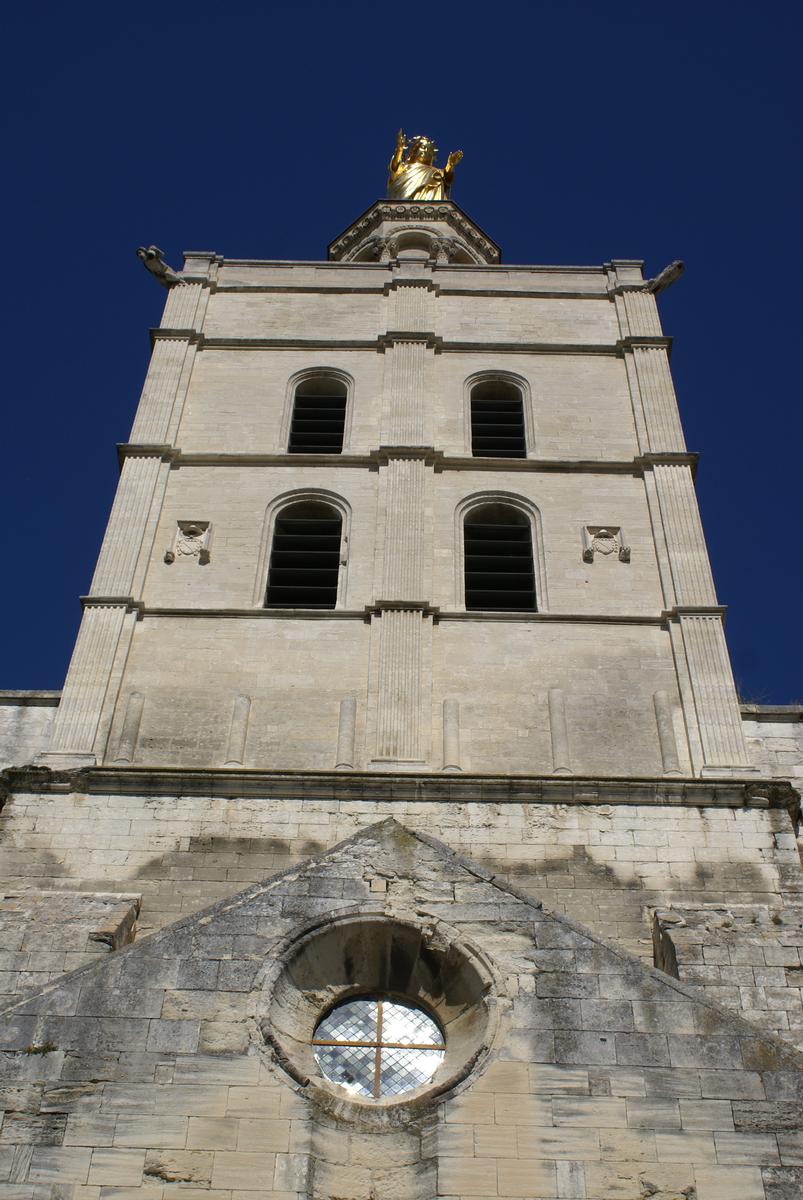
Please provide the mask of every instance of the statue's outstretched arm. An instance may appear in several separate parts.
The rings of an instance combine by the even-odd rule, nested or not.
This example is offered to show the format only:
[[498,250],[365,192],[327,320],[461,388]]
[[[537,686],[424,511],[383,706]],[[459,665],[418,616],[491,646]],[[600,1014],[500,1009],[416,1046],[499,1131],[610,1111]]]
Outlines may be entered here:
[[389,165],[389,169],[391,176],[396,174],[401,164],[403,155],[407,145],[402,128],[398,130],[395,150]]
[[452,182],[454,173],[454,169],[463,157],[463,153],[461,149],[450,153],[443,172],[444,183],[448,187]]

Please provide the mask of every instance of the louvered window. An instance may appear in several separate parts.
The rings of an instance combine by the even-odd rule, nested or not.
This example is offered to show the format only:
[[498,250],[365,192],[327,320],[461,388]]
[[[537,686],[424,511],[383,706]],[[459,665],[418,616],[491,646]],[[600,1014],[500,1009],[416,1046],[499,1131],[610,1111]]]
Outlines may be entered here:
[[340,380],[324,377],[316,377],[300,383],[295,391],[288,453],[314,453],[337,454],[342,453],[347,397],[346,387]]
[[474,457],[526,458],[526,442],[522,395],[517,387],[503,381],[492,380],[475,385],[471,393],[471,413],[472,453]]
[[470,511],[464,523],[465,602],[466,610],[505,611],[536,611],[536,602],[531,525],[525,514],[510,506],[502,504],[490,504]]
[[275,521],[269,568],[266,606],[276,608],[335,609],[337,600],[342,520],[338,512],[325,503],[302,502],[281,510]]

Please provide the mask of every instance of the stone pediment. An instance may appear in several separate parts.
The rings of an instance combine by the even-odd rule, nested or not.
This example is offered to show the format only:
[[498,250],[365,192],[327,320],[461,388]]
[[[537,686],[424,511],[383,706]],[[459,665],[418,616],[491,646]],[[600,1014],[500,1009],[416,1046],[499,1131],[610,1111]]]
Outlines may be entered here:
[[420,202],[380,200],[376,202],[331,243],[327,251],[330,261],[351,262],[388,262],[405,255],[422,257],[445,263],[498,265],[501,261],[501,249],[456,205],[449,200]]
[[[763,1197],[776,1182],[799,1184],[801,1057],[789,1046],[693,993],[687,987],[497,881],[489,871],[389,819],[292,869],[52,983],[5,1012],[0,1037],[7,1109],[2,1138],[11,1184],[31,1188],[55,1182],[125,1187],[174,1184],[285,1197],[388,1196],[425,1200],[437,1195],[560,1196]],[[362,1102],[318,1073],[310,1044],[316,1020],[338,1000],[362,992],[407,996],[433,1014],[445,1032],[446,1056],[431,1085],[389,1101]]]

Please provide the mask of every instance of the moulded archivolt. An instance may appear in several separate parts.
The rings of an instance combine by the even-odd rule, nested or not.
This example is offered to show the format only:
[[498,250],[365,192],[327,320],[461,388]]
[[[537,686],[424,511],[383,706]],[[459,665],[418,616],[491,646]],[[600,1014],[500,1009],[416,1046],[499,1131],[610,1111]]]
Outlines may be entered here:
[[[354,1105],[362,1118],[382,1120],[381,1113],[391,1106],[429,1097],[440,1097],[456,1088],[468,1075],[478,1070],[495,1037],[498,1020],[497,992],[501,987],[489,960],[454,929],[437,920],[424,921],[397,908],[387,914],[382,908],[313,922],[287,938],[266,972],[257,1015],[263,1039],[272,1047],[277,1063],[323,1107]],[[314,1057],[312,1041],[319,1019],[341,1000],[356,994],[385,993],[422,1005],[435,1016],[445,1035],[446,1057],[430,1083],[415,1091],[377,1101],[357,1099],[321,1074]]]
[[521,394],[526,444],[526,456],[529,457],[535,454],[535,417],[530,384],[524,377],[512,372],[491,369],[480,371],[468,376],[464,383],[464,448],[467,455],[471,455],[473,450],[472,438],[471,397],[472,392],[477,385],[497,381],[515,387]]
[[459,503],[455,511],[454,552],[455,574],[455,606],[460,610],[465,610],[465,580],[464,525],[467,515],[474,509],[490,504],[500,504],[509,506],[525,514],[530,524],[531,531],[535,580],[536,608],[538,612],[548,611],[548,597],[545,554],[540,510],[533,502],[522,496],[505,491],[486,491],[468,496]]
[[346,390],[346,407],[344,420],[342,452],[346,452],[350,445],[354,388],[354,378],[342,369],[324,365],[305,368],[291,375],[287,382],[279,434],[278,453],[284,453],[288,450],[296,391],[300,385],[312,380],[331,379],[343,385]]
[[311,489],[307,488],[284,492],[277,496],[268,504],[263,522],[252,599],[254,607],[263,607],[266,594],[268,566],[276,518],[283,509],[302,502],[315,502],[327,505],[336,510],[341,517],[341,539],[338,577],[337,608],[344,607],[347,593],[347,570],[351,528],[351,507],[344,498],[326,489]]

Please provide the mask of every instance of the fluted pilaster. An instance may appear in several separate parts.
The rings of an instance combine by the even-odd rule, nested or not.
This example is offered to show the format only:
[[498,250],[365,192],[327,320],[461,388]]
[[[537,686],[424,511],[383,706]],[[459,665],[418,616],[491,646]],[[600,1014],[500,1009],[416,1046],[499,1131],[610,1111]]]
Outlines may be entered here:
[[654,463],[653,470],[662,526],[675,594],[675,604],[703,606],[716,604],[716,596],[690,467],[682,463]]
[[621,297],[626,315],[627,331],[630,336],[639,337],[662,336],[662,330],[656,302],[653,294],[643,289],[624,291]]
[[686,613],[679,616],[680,625],[699,729],[705,767],[748,768],[750,764],[744,737],[738,698],[731,670],[721,617],[718,613]]
[[431,294],[428,281],[396,284],[389,293],[390,303],[388,326],[390,330],[409,332],[429,332],[433,326],[433,316],[431,306]]
[[647,443],[643,448],[654,453],[684,453],[686,448],[678,411],[677,402],[670,372],[666,344],[635,344],[627,346],[626,354],[631,357],[632,369],[627,372],[631,388],[637,393],[633,398],[634,404],[643,423]]
[[90,594],[100,596],[128,596],[132,594],[134,575],[162,464],[160,454],[130,455],[125,459],[91,588]]
[[185,336],[180,337],[160,336],[155,343],[142,395],[132,430],[131,441],[149,444],[163,444],[169,440],[177,398],[186,388],[195,348]]
[[198,329],[204,300],[208,294],[200,283],[187,283],[171,287],[167,299],[161,322],[161,328],[166,329],[181,330]]
[[56,716],[50,746],[50,754],[92,755],[99,720],[109,680],[112,665],[126,614],[126,606],[123,602],[88,606],[85,610]]
[[396,600],[420,600],[422,596],[422,542],[424,534],[424,509],[429,469],[422,458],[392,457],[382,472],[385,496],[385,541],[381,598]]
[[421,660],[423,619],[419,609],[384,609],[380,615],[379,676],[380,680],[377,715],[377,759],[416,761],[420,759]]
[[383,424],[383,443],[393,446],[410,446],[423,445],[425,441],[425,367],[427,352],[427,340],[405,339],[395,341],[386,349],[385,380],[385,408]]

